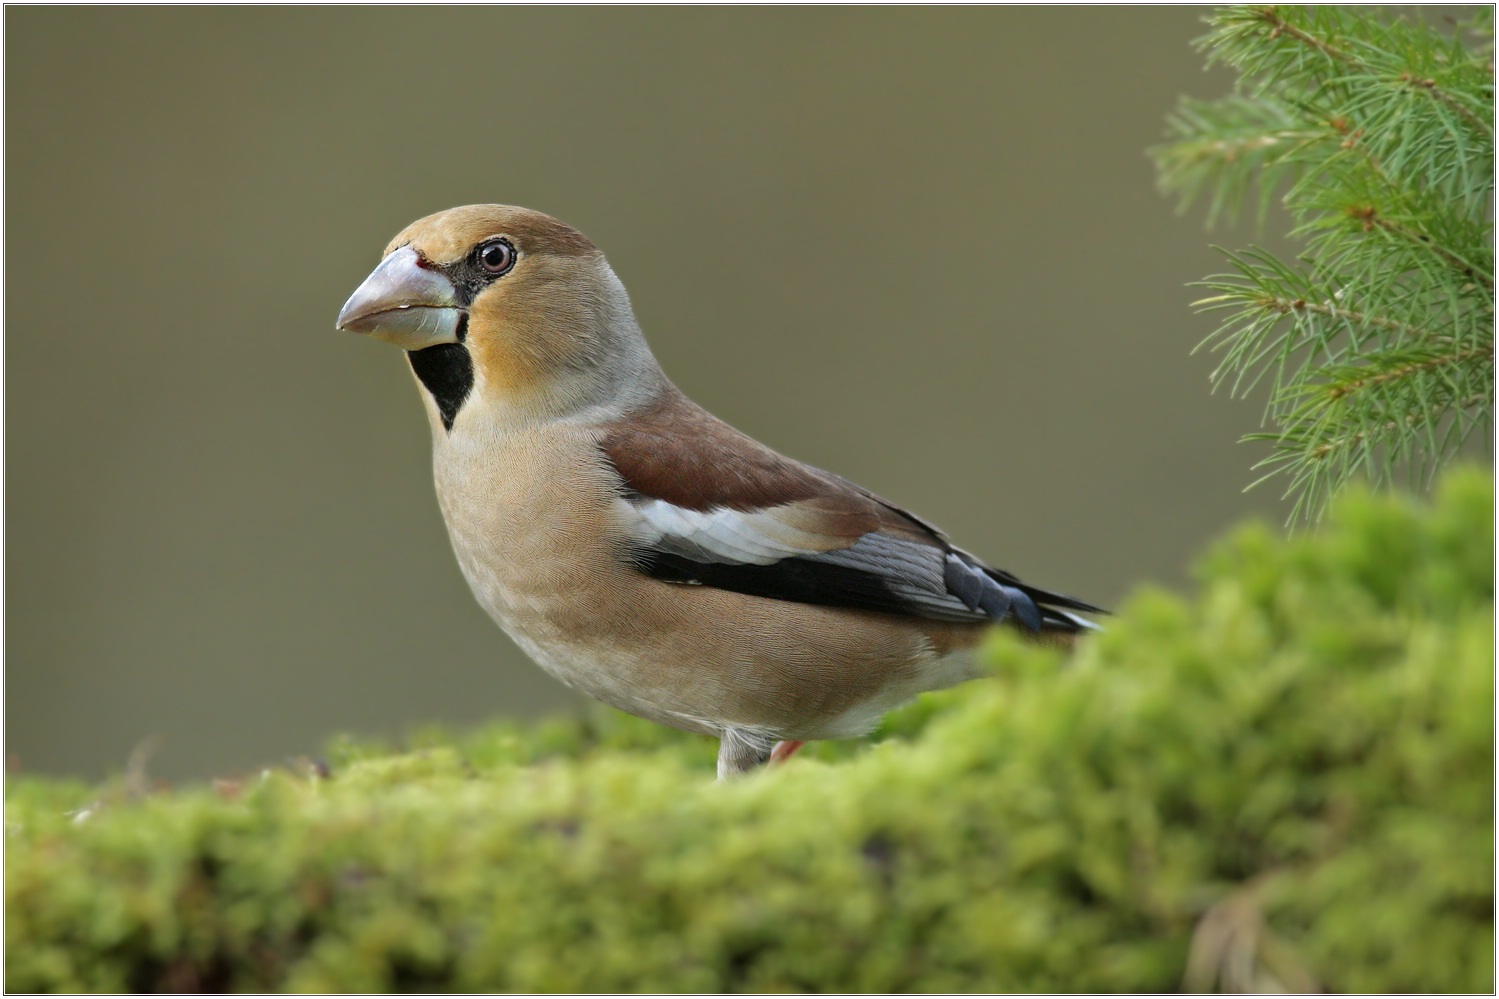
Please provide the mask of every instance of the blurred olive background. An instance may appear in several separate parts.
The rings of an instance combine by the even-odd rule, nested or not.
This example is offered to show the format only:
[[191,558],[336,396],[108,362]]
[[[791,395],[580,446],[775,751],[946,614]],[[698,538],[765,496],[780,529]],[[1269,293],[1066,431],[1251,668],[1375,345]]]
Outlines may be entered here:
[[397,735],[416,725],[569,709],[573,696],[528,663],[473,602],[452,558],[431,489],[427,425],[403,358],[389,346],[333,330],[334,315],[394,233],[417,217],[458,204],[496,200],[543,209],[579,227],[608,253],[666,370],[695,399],[759,439],[910,505],[977,553],[1038,583],[1110,605],[1145,580],[1181,586],[1193,551],[1244,514],[1285,517],[1275,485],[1243,494],[1257,452],[1233,442],[1258,424],[1259,406],[1208,394],[1209,357],[1188,353],[1210,328],[1185,284],[1220,267],[1209,240],[1242,244],[1252,233],[1210,234],[1158,197],[1146,155],[1179,93],[1216,96],[1230,87],[1188,44],[1204,30],[1199,9],[197,9],[10,8],[7,12],[7,748],[13,769],[94,777],[119,769],[142,739],[159,737],[152,773],[179,778],[231,772],[319,750],[336,731]]

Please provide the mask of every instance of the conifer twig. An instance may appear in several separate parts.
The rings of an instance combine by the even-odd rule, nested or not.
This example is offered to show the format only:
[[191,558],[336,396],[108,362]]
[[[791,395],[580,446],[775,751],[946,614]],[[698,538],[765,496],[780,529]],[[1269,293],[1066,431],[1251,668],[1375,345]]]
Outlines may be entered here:
[[1264,419],[1274,429],[1243,438],[1272,443],[1274,452],[1255,466],[1289,476],[1295,515],[1318,516],[1330,495],[1356,473],[1387,483],[1401,465],[1425,472],[1450,459],[1477,424],[1491,425],[1494,399],[1493,81],[1493,7],[1479,8],[1467,47],[1424,24],[1364,8],[1259,5],[1221,8],[1208,19],[1214,30],[1200,42],[1212,62],[1227,62],[1241,72],[1236,95],[1216,102],[1183,101],[1170,120],[1170,142],[1154,151],[1163,190],[1179,195],[1184,208],[1197,195],[1211,197],[1209,220],[1237,217],[1237,205],[1256,183],[1265,199],[1274,188],[1292,221],[1290,236],[1305,245],[1294,264],[1256,248],[1226,254],[1238,271],[1202,282],[1218,293],[1193,305],[1226,316],[1203,342],[1225,352],[1210,379],[1241,396],[1272,380]]

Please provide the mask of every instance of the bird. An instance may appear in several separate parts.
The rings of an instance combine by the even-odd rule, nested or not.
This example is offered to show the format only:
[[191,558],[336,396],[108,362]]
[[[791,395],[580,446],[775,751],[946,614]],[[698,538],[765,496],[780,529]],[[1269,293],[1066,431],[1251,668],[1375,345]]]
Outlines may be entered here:
[[788,758],[807,742],[866,735],[887,712],[925,691],[948,687],[980,675],[975,648],[996,627],[1060,646],[1099,626],[1083,615],[1107,612],[1081,600],[1031,585],[955,546],[932,524],[844,478],[784,456],[712,415],[670,382],[645,340],[624,286],[596,245],[578,230],[547,214],[513,205],[468,205],[428,215],[400,231],[340,311],[336,327],[388,342],[404,351],[431,426],[435,490],[457,562],[477,601],[527,655],[561,682],[627,713],[718,738],[717,775],[723,781]]

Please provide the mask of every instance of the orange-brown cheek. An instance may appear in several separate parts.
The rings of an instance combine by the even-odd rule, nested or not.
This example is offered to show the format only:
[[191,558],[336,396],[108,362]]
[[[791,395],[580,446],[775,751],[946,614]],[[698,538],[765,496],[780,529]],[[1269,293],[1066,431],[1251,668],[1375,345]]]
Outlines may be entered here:
[[514,307],[517,303],[486,302],[482,298],[471,306],[467,342],[476,369],[491,388],[508,398],[517,399],[531,396],[542,389],[555,369],[555,364],[542,340],[545,328],[539,317]]
[[512,398],[522,398],[555,388],[557,379],[598,362],[596,330],[600,320],[588,291],[594,273],[578,261],[544,255],[525,258],[524,254],[515,269],[479,294],[471,305],[467,339],[476,370],[495,390]]

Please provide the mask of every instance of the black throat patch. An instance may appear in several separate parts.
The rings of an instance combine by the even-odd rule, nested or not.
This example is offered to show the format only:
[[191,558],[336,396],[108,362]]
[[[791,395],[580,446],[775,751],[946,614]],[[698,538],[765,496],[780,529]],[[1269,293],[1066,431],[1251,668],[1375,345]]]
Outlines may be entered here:
[[406,352],[413,371],[434,400],[438,408],[445,430],[451,431],[456,416],[473,387],[474,377],[471,357],[465,343],[441,343],[419,350]]

